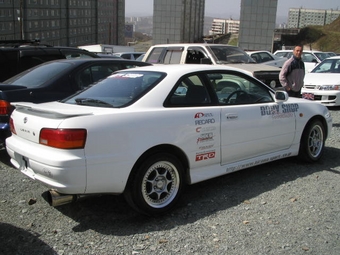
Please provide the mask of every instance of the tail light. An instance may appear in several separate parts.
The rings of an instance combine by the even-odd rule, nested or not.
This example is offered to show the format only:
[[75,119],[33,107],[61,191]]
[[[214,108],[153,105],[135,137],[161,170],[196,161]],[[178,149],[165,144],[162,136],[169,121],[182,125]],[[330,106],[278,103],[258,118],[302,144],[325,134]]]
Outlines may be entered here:
[[13,120],[11,117],[9,121],[10,129],[11,133],[16,134],[16,132]]
[[44,145],[61,149],[80,149],[85,147],[85,144],[87,135],[87,131],[84,129],[53,129],[43,128],[40,133],[39,142],[39,143]]
[[12,112],[14,108],[10,103],[4,100],[0,100],[0,115],[10,115]]

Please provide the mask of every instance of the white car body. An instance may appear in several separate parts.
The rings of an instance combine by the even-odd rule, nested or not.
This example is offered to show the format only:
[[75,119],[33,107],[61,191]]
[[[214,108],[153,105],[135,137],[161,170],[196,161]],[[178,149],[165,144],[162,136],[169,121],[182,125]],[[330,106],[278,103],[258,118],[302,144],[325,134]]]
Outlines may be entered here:
[[[320,63],[325,59],[329,57],[330,56],[326,53],[321,51],[315,51],[303,50],[302,59],[305,65],[305,72],[307,73],[311,71],[316,65]],[[277,50],[277,51],[273,53],[276,57],[277,56],[287,59],[293,56],[293,50]]]
[[274,55],[268,51],[246,51],[247,54],[258,63],[260,63],[276,67],[281,68],[283,68],[282,67],[286,60],[285,58],[278,57]]
[[[133,188],[130,178],[138,174],[144,164],[145,158],[152,160],[160,151],[178,159],[168,165],[181,160],[186,177],[176,182],[179,186],[183,183],[191,184],[250,167],[299,154],[301,138],[311,120],[315,118],[319,119],[320,141],[314,144],[323,148],[324,142],[332,127],[332,119],[326,107],[310,101],[296,98],[288,98],[286,92],[279,91],[281,99],[275,99],[275,92],[257,80],[247,75],[241,70],[229,67],[205,65],[160,65],[151,67],[130,69],[113,75],[81,93],[90,93],[91,90],[100,89],[101,83],[117,80],[121,77],[139,77],[136,73],[160,72],[167,75],[148,92],[133,103],[124,107],[112,108],[80,105],[58,102],[40,104],[24,103],[15,103],[16,110],[12,113],[11,122],[13,133],[6,141],[7,151],[11,158],[12,164],[24,174],[61,194],[89,194],[104,193],[121,194]],[[176,94],[174,85],[184,83],[183,76],[200,77],[206,73],[213,74],[226,73],[245,82],[249,82],[271,97],[251,103],[233,104],[238,100],[232,98],[207,105],[166,106],[170,95],[177,99],[183,97]],[[54,148],[46,145],[49,141],[39,138],[44,128],[65,130],[82,128],[86,130],[86,142],[83,148],[67,149]],[[172,205],[172,198],[165,203],[147,202],[148,206],[139,210],[145,213],[156,213]],[[164,183],[158,179],[154,183],[156,189],[160,189]],[[148,197],[143,186],[140,190],[144,197]],[[312,160],[316,160],[322,155],[316,155]]]
[[332,57],[325,60],[304,77],[304,85],[301,92],[304,98],[305,97],[328,106],[340,106],[340,56],[335,56],[337,57]]

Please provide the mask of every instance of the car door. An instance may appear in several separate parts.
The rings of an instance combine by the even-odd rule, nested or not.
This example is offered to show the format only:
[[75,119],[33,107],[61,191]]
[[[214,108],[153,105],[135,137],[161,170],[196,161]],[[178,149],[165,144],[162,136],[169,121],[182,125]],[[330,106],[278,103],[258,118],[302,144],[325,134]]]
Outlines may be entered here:
[[[295,130],[295,112],[298,106],[275,102],[272,94],[269,93],[269,88],[253,78],[237,72],[227,72],[219,74],[223,77],[214,81],[215,87],[215,91],[221,106],[220,128],[221,132],[221,165],[252,158],[289,148],[294,138]],[[210,74],[211,77],[216,77],[218,74]]]

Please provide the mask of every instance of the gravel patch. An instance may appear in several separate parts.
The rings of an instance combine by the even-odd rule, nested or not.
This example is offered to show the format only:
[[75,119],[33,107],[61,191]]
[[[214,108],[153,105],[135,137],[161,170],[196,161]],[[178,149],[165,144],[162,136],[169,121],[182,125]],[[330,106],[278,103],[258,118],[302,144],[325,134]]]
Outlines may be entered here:
[[334,255],[340,254],[340,128],[340,108],[331,108],[333,119],[333,128],[331,136],[326,143],[325,153],[321,161],[314,164],[304,164],[294,157],[251,168],[187,187],[186,191],[176,209],[166,215],[156,218],[143,216],[132,210],[121,196],[103,196],[91,197],[75,203],[53,208],[44,199],[47,188],[31,180],[12,167],[5,150],[0,151],[0,172],[1,176],[0,195],[0,254],[39,255],[128,254],[219,254],[238,255],[287,254],[291,255],[310,254],[319,255],[323,254]]

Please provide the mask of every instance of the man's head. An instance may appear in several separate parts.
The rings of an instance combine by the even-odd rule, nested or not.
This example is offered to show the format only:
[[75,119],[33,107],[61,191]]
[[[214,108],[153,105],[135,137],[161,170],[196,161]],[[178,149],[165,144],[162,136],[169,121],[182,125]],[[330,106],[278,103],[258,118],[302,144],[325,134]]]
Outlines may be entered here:
[[293,54],[296,58],[301,59],[301,56],[303,51],[303,47],[301,45],[297,45],[294,47]]

